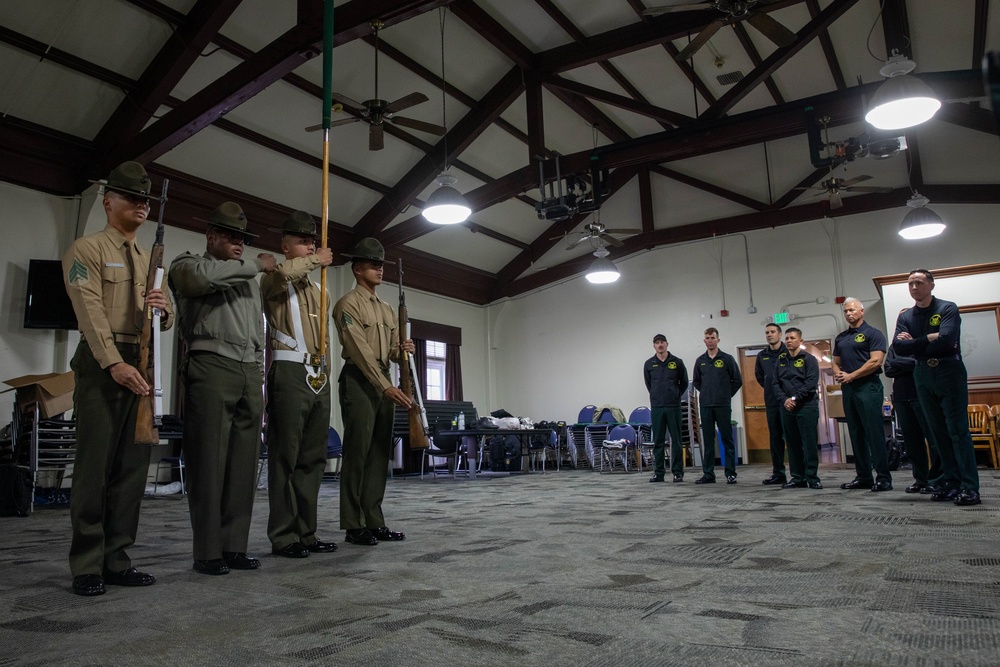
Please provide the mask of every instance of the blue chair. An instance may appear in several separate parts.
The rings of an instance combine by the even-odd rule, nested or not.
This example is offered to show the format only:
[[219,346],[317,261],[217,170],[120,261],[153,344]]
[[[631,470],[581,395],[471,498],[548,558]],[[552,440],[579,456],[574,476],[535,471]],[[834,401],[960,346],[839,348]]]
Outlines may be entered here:
[[651,419],[651,411],[649,407],[641,406],[634,409],[628,417],[628,422],[636,429],[637,445],[639,452],[638,461],[640,473],[644,464],[651,465],[654,443],[652,434]]
[[601,444],[597,451],[600,461],[600,469],[602,473],[605,461],[613,471],[616,461],[620,461],[625,472],[628,472],[628,460],[631,453],[636,448],[636,432],[633,426],[626,424],[620,424],[611,429],[607,437]]
[[594,414],[596,410],[596,405],[586,405],[579,413],[577,423],[583,424],[587,424],[592,423]]
[[338,480],[342,462],[342,456],[343,446],[340,435],[335,428],[331,427],[328,430],[327,453],[327,471],[333,474],[333,480]]

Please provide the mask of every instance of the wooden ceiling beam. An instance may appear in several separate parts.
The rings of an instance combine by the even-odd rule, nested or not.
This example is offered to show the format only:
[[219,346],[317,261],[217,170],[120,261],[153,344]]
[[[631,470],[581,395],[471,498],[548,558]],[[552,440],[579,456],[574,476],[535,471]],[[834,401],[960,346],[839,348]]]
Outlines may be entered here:
[[662,165],[652,165],[647,169],[651,172],[711,194],[734,202],[746,207],[759,211],[767,210],[769,205],[727,189],[666,167]]
[[630,111],[637,114],[651,118],[665,124],[670,128],[693,122],[694,119],[683,114],[659,107],[628,97],[609,92],[598,88],[566,79],[557,75],[542,75],[542,81],[550,88],[556,88]]
[[972,49],[972,68],[980,68],[985,54],[988,30],[988,14],[989,0],[976,0],[974,24],[973,30],[974,35]]
[[[733,24],[732,26],[744,50],[750,58],[755,69],[762,65],[762,61],[756,47],[753,43],[743,23],[738,21]],[[772,76],[768,76],[764,79],[764,83],[768,90],[775,104],[784,104],[785,100],[776,85]]]
[[613,142],[627,141],[631,136],[613,120],[586,98],[576,94],[570,93],[559,87],[547,86],[548,90],[558,99],[582,118],[590,125],[602,133]]
[[527,70],[534,70],[534,54],[496,20],[481,8],[472,0],[455,0],[450,6],[451,12],[476,32],[490,42],[492,46],[509,59],[519,68]]
[[49,61],[71,70],[117,87],[127,94],[137,88],[138,84],[135,80],[76,56],[17,32],[0,24],[0,42],[7,44],[22,51],[39,57],[40,61]]
[[[831,74],[838,90],[846,89],[847,85],[828,29],[824,29],[819,35],[819,39]],[[806,4],[812,18],[815,18],[820,12],[820,8],[818,0],[806,0]]]
[[905,134],[907,145],[907,149],[905,154],[908,170],[908,181],[909,187],[913,190],[919,191],[923,189],[924,185],[924,181],[919,147],[918,134],[912,127]]
[[[965,103],[957,102],[949,103],[945,102],[933,118],[934,121],[944,121],[967,129],[990,134],[997,134],[996,120],[994,115],[989,109],[985,109]],[[926,79],[922,74],[921,79]]]

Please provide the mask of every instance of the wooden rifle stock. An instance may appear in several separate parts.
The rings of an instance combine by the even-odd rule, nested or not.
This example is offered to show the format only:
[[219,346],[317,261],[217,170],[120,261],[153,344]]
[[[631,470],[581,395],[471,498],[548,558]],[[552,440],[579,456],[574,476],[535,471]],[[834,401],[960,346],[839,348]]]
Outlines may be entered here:
[[399,365],[400,369],[400,390],[413,401],[408,413],[409,435],[410,450],[429,448],[430,444],[428,437],[425,413],[419,389],[415,385],[416,379],[410,370],[412,365],[407,351],[402,348],[403,341],[409,337],[409,319],[402,287],[402,260],[399,260],[399,280],[400,298],[398,314],[398,325],[401,360]]
[[[139,340],[139,357],[137,367],[150,389],[148,395],[140,397],[135,430],[135,444],[157,445],[160,441],[158,428],[161,424],[161,415],[157,414],[156,406],[157,392],[163,392],[156,379],[156,351],[154,347],[154,326],[159,327],[160,317],[154,318],[153,308],[144,307],[143,325]],[[150,259],[146,285],[147,291],[157,286],[157,272],[162,277],[164,248],[163,243],[163,214],[165,206],[168,182],[165,178],[161,191],[159,216],[155,240],[150,252]]]

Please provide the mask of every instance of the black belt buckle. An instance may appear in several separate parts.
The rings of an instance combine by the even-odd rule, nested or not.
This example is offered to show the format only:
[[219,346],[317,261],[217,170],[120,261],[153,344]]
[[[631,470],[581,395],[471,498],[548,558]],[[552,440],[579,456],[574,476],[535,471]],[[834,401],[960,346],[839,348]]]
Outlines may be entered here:
[[927,367],[928,366],[932,368],[938,367],[941,362],[940,359],[936,358],[930,358],[926,360]]

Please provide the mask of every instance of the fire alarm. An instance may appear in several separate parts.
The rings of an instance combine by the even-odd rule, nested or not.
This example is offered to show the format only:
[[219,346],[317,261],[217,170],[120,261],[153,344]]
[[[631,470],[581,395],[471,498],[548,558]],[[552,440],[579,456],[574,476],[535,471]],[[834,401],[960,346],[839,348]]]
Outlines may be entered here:
[[837,296],[835,299],[835,303],[839,304],[843,304],[846,300],[846,296]]
[[728,317],[729,315],[729,311],[725,309],[724,309],[720,311],[720,316],[723,317]]

